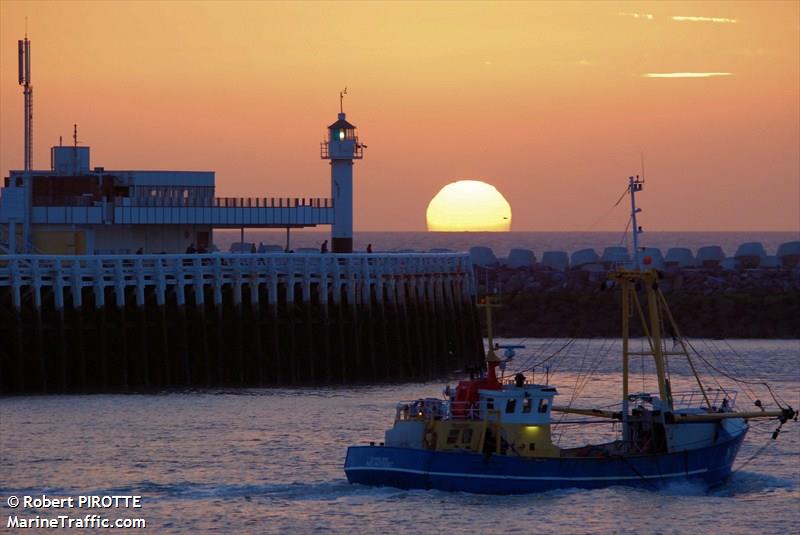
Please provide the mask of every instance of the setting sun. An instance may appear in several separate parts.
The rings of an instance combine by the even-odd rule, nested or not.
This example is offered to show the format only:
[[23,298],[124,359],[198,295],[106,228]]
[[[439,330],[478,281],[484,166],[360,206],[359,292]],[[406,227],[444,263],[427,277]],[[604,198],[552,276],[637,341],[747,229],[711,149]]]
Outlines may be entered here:
[[511,219],[511,207],[502,194],[493,186],[485,182],[474,180],[463,180],[448,184],[442,188],[430,202],[427,209],[427,226],[429,231],[510,231]]

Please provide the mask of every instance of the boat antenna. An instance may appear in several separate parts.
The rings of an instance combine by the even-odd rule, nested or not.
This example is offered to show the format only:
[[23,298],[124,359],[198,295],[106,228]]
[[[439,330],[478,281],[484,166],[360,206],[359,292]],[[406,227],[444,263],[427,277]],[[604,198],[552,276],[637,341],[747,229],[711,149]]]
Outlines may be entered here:
[[644,182],[639,175],[629,177],[628,189],[631,200],[631,220],[633,247],[633,265],[634,269],[641,269],[639,240],[638,237],[643,231],[637,223],[636,215],[642,210],[636,207],[635,194],[638,191],[642,191]]
[[645,181],[645,171],[644,156],[644,152],[642,151],[640,152],[641,170],[641,179],[643,185]]

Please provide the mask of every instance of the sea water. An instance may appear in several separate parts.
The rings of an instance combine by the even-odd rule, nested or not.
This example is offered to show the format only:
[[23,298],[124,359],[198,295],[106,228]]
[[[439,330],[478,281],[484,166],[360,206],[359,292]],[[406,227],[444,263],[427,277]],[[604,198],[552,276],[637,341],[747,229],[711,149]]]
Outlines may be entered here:
[[[342,469],[347,446],[383,440],[383,431],[392,424],[395,404],[401,400],[441,396],[445,382],[280,389],[174,391],[104,395],[0,397],[0,532],[6,531],[8,515],[54,516],[65,511],[8,508],[8,496],[71,496],[142,495],[141,509],[79,511],[146,519],[148,529],[123,531],[133,533],[346,533],[436,534],[465,533],[786,534],[800,532],[800,424],[788,422],[777,440],[770,440],[778,422],[754,422],[728,482],[710,491],[692,483],[675,483],[663,490],[611,488],[590,491],[573,489],[521,496],[489,496],[348,485]],[[523,369],[558,387],[557,403],[575,406],[613,406],[620,399],[619,340],[527,340],[506,368],[506,375]],[[693,340],[692,344],[704,358],[694,357],[712,397],[720,387],[732,394],[733,384],[713,368],[756,382],[769,377],[776,395],[796,408],[800,403],[800,340]],[[614,438],[619,429],[605,425],[573,423],[581,418],[555,416],[554,438],[563,446]],[[650,359],[634,358],[631,364],[631,391],[654,390]],[[737,408],[752,411],[752,395],[760,396],[765,405],[775,405],[766,389],[754,384],[738,390]],[[691,388],[695,380],[683,359],[670,359],[674,391]]]

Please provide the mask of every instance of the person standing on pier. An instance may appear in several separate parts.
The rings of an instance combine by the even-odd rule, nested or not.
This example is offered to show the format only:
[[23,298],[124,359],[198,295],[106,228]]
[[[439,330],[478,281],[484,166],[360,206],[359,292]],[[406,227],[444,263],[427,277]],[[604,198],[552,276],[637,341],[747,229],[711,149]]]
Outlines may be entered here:
[[328,251],[328,240],[326,240],[321,244],[320,251],[322,253],[327,253]]
[[372,244],[371,243],[367,245],[366,251],[367,253],[371,253],[373,252],[372,248]]

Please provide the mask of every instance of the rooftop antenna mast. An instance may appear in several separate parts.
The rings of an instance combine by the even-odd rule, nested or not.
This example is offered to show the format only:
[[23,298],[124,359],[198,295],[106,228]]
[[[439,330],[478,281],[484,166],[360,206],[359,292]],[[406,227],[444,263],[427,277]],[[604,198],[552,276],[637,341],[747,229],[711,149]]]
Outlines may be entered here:
[[343,110],[343,99],[346,94],[347,96],[347,87],[346,85],[343,91],[340,91],[340,113],[344,113]]
[[19,85],[23,86],[24,104],[24,169],[27,173],[32,170],[32,125],[33,121],[32,102],[32,95],[33,91],[31,83],[30,56],[30,42],[27,36],[27,18],[26,21],[26,32],[24,40],[18,40],[18,47]]

